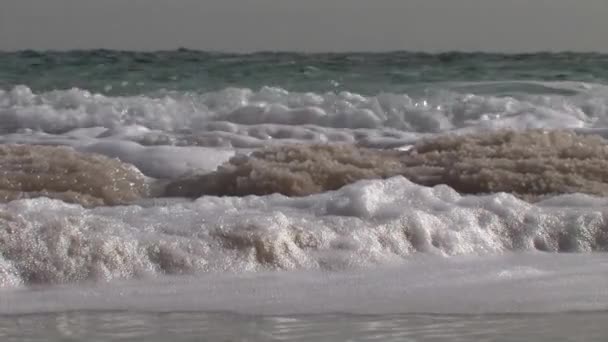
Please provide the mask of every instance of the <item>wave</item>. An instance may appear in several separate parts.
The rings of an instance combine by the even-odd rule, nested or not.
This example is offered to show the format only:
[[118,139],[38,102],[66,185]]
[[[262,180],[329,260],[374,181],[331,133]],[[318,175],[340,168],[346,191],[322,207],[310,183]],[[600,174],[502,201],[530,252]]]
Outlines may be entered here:
[[[550,94],[484,95],[458,91],[437,91],[422,97],[403,94],[299,93],[268,87],[258,90],[230,88],[210,93],[166,93],[159,96],[110,97],[78,89],[37,93],[22,85],[0,94],[0,161],[1,183],[0,228],[0,286],[11,286],[137,278],[165,274],[195,274],[207,272],[312,269],[333,270],[371,267],[401,261],[414,254],[487,255],[516,251],[579,252],[605,251],[608,247],[605,219],[606,197],[608,189],[605,140],[592,134],[606,135],[607,90],[598,84],[542,84],[558,90]],[[188,196],[193,199],[159,196]]]
[[[502,131],[489,134],[447,135],[424,139],[401,149],[372,149],[349,144],[293,144],[279,145],[233,156],[234,152],[189,147],[178,150],[169,146],[146,147],[126,142],[101,142],[75,147],[32,145],[0,145],[0,172],[4,175],[0,184],[0,201],[5,202],[23,198],[48,197],[88,206],[129,204],[151,196],[181,197],[270,195],[277,193],[289,196],[303,196],[334,190],[363,179],[384,179],[400,175],[422,186],[447,185],[463,194],[481,194],[505,192],[529,201],[566,193],[583,193],[602,196],[608,195],[608,145],[602,137],[591,135],[580,135],[570,131],[529,130],[524,132]],[[143,168],[143,174],[136,166]]]
[[[109,97],[78,89],[35,94],[27,86],[18,86],[9,91],[0,91],[0,130],[5,133],[13,133],[25,130],[31,130],[57,134],[88,127],[102,127],[113,129],[128,126],[140,126],[152,130],[175,133],[214,132],[252,137],[260,139],[285,138],[294,133],[274,129],[252,128],[257,125],[301,126],[306,125],[329,129],[374,130],[384,129],[401,132],[433,133],[459,129],[480,130],[510,128],[514,129],[545,128],[604,127],[608,115],[608,92],[605,86],[595,84],[528,82],[528,86],[541,86],[563,92],[567,90],[571,94],[523,94],[510,96],[476,95],[465,90],[483,91],[480,87],[495,89],[497,85],[480,83],[473,89],[463,83],[455,87],[465,92],[442,90],[431,91],[427,96],[409,96],[405,94],[382,93],[375,96],[368,96],[347,92],[317,94],[290,92],[280,88],[265,87],[256,92],[245,88],[228,88],[220,91],[200,94],[175,92],[155,97],[138,96],[126,97]],[[322,130],[309,130],[308,139],[326,133]],[[331,139],[330,133],[323,138]]]
[[181,197],[270,195],[278,193],[289,196],[303,196],[334,190],[363,179],[384,179],[400,175],[422,186],[447,185],[463,194],[481,194],[505,192],[529,201],[567,193],[583,193],[602,196],[608,195],[608,145],[602,137],[591,135],[580,135],[570,131],[529,130],[524,132],[504,131],[483,134],[449,135],[423,139],[401,149],[374,149],[348,144],[286,144],[255,150],[248,154],[200,148],[179,148],[168,146],[141,146],[131,142],[99,142],[75,147],[32,145],[0,145],[0,172],[3,176],[0,186],[0,201],[6,202],[23,198],[48,197],[88,206],[129,204],[151,196]]
[[248,156],[242,155],[236,156],[213,172],[172,182],[166,189],[166,195],[196,197],[204,195],[225,196],[263,195],[279,193],[291,196],[299,196],[339,189],[343,186],[361,179],[384,178],[401,175],[416,183],[427,186],[445,184],[462,193],[477,194],[507,192],[528,200],[562,193],[584,193],[608,196],[608,146],[603,138],[593,136],[581,136],[571,132],[534,130],[521,133],[509,131],[490,134],[464,135],[447,135],[432,139],[425,139],[411,146],[405,151],[364,149],[349,145],[291,145],[270,148],[254,152]]
[[44,198],[20,200],[0,205],[0,282],[6,285],[62,283],[138,278],[162,274],[194,274],[225,271],[242,272],[269,270],[341,270],[391,264],[415,254],[444,255],[489,255],[514,251],[579,252],[605,251],[608,247],[606,216],[606,199],[577,194],[566,195],[532,204],[503,193],[484,196],[462,196],[448,186],[423,187],[398,176],[382,180],[363,180],[335,191],[304,197],[267,196],[229,197],[202,197],[193,202],[167,203],[163,206],[145,205],[89,208]]

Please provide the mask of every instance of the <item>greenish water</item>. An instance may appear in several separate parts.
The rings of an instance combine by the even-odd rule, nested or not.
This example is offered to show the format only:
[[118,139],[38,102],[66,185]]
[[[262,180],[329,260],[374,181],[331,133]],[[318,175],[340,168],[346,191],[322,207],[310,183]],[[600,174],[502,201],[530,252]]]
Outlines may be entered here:
[[591,53],[488,54],[484,53],[454,53],[432,54],[403,52],[383,53],[321,54],[275,53],[234,54],[216,53],[185,50],[154,52],[131,52],[100,50],[90,51],[44,52],[28,51],[0,53],[0,88],[9,89],[17,85],[26,85],[36,92],[76,87],[109,95],[149,94],[158,91],[182,91],[205,92],[231,87],[245,87],[255,89],[265,86],[275,86],[291,91],[306,92],[347,91],[370,95],[385,92],[407,92],[428,83],[535,80],[533,81],[576,81],[605,84],[608,80],[608,55]]

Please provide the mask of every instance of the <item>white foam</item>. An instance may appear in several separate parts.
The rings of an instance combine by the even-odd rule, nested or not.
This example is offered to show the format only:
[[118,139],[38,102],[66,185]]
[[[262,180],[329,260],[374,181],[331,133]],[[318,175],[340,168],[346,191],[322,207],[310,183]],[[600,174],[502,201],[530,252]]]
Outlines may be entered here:
[[304,93],[292,93],[279,88],[266,87],[257,92],[247,89],[229,88],[221,91],[203,94],[175,93],[156,98],[142,96],[128,97],[108,97],[77,89],[36,94],[24,86],[18,86],[8,92],[0,93],[0,114],[3,129],[12,132],[21,129],[31,129],[54,133],[67,131],[79,128],[100,126],[110,128],[138,125],[149,129],[173,132],[187,130],[196,132],[209,130],[208,122],[225,121],[241,125],[280,124],[285,125],[301,125],[306,124],[330,128],[363,129],[394,128],[402,131],[419,132],[439,132],[461,128],[482,129],[507,127],[516,128],[569,128],[605,126],[607,120],[608,92],[604,86],[591,84],[584,88],[568,83],[560,86],[571,88],[572,95],[523,95],[516,97],[500,97],[459,93],[441,92],[425,98],[413,98],[405,94],[380,94],[376,96],[365,96],[346,92],[318,94]]
[[390,264],[407,260],[416,254],[433,254],[445,256],[499,254],[512,251],[590,252],[607,249],[605,215],[605,205],[581,206],[577,197],[564,197],[559,201],[533,205],[506,194],[483,196],[461,196],[446,186],[431,188],[416,185],[401,177],[385,180],[361,181],[334,192],[299,198],[279,196],[233,198],[203,197],[193,202],[160,201],[142,206],[104,207],[88,209],[45,198],[14,201],[0,206],[0,245],[7,262],[11,263],[25,282],[72,282],[86,279],[101,280],[121,279],[161,273],[178,274],[198,274],[215,271],[310,270],[317,269],[340,270]]
[[[580,132],[607,135],[608,91],[601,85],[562,82],[539,84],[562,91],[567,95],[523,95],[516,97],[501,97],[454,92],[430,92],[426,98],[414,98],[404,94],[382,94],[367,96],[347,92],[318,94],[289,92],[279,88],[266,87],[258,90],[231,88],[205,94],[171,93],[156,98],[143,96],[123,97],[108,97],[79,89],[34,93],[27,86],[18,86],[9,91],[0,91],[0,133],[0,142],[69,145],[79,150],[97,152],[135,164],[144,174],[153,177],[174,177],[181,174],[211,170],[231,156],[234,149],[248,150],[276,144],[322,142],[343,142],[378,148],[396,148],[408,145],[422,137],[447,131],[466,133],[506,128],[515,129],[540,128],[573,128]],[[487,85],[476,84],[477,88]]]
[[12,263],[4,259],[3,255],[0,255],[0,288],[11,288],[19,286],[23,284],[23,282],[19,275],[18,271],[14,267]]
[[76,148],[83,152],[89,152],[102,154],[108,156],[118,158],[124,162],[133,164],[146,175],[155,178],[165,178],[174,179],[194,172],[201,173],[209,172],[215,170],[217,166],[225,162],[234,155],[234,151],[228,150],[223,150],[192,146],[188,147],[162,146],[142,146],[134,142],[124,141],[103,141]]
[[[94,128],[78,129],[68,132],[63,135],[58,135],[36,132],[0,136],[0,143],[25,144],[64,145],[73,147],[76,151],[101,154],[113,158],[118,158],[123,162],[132,164],[146,176],[155,178],[172,179],[194,173],[203,173],[211,171],[234,155],[235,151],[231,149],[200,147],[202,146],[174,146],[170,145],[144,146],[139,143],[128,140],[123,140],[133,136],[137,136],[137,132],[149,130],[119,130],[121,134],[112,135],[105,137],[107,129]],[[100,135],[104,138],[94,138]]]
[[[577,194],[556,197],[531,205],[505,193],[486,196],[461,196],[447,186],[425,188],[398,177],[388,180],[362,181],[333,192],[298,198],[277,196],[234,198],[203,197],[195,201],[159,199],[141,201],[140,205],[89,209],[43,198],[16,201],[0,205],[0,286],[10,287],[25,283],[67,283],[88,280],[112,280],[163,274],[203,274],[216,271],[315,270],[346,270],[405,262],[418,254],[451,257],[465,255],[494,255],[508,252],[544,250],[584,253],[608,249],[605,199]],[[268,87],[257,90],[231,88],[205,94],[169,93],[156,98],[145,96],[109,97],[77,89],[36,94],[23,85],[0,94],[0,143],[69,145],[80,151],[101,153],[133,164],[149,177],[174,178],[188,173],[211,171],[238,151],[283,143],[344,142],[383,148],[404,148],[421,137],[448,131],[463,133],[507,128],[572,128],[584,133],[608,135],[608,92],[603,85],[565,83],[543,84],[563,91],[553,95],[492,96],[459,92],[430,92],[423,98],[400,94],[380,94],[368,96],[346,92],[319,94],[294,92]],[[496,276],[501,279],[518,279],[536,274],[528,269],[510,269]]]

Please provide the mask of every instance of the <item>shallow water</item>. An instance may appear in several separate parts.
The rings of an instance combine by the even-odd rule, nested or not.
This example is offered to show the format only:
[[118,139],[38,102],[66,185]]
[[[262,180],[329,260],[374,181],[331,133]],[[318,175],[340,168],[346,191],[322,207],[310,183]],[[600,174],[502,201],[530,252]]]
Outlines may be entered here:
[[147,340],[161,341],[169,337],[178,341],[211,340],[239,341],[286,340],[313,341],[379,340],[448,341],[482,340],[507,341],[602,341],[608,333],[605,323],[608,298],[608,263],[603,255],[557,255],[534,253],[486,257],[440,257],[418,256],[402,264],[370,270],[355,270],[343,272],[273,272],[208,274],[194,277],[165,277],[141,281],[116,282],[83,286],[60,286],[5,290],[0,303],[0,336],[15,340]]
[[0,318],[0,338],[6,342],[19,341],[31,342],[46,341],[165,341],[169,339],[173,341],[356,341],[506,341],[514,342],[533,341],[604,341],[608,333],[605,323],[608,318],[608,312],[579,313],[496,315],[489,314],[475,315],[360,315],[338,314],[299,316],[254,316],[219,313],[176,312],[171,313],[121,312],[71,312],[58,314],[43,314]]

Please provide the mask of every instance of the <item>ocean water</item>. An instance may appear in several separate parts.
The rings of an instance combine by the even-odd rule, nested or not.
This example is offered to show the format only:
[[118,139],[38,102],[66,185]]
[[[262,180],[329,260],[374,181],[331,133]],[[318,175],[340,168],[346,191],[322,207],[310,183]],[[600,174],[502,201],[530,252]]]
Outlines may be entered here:
[[285,53],[226,54],[184,50],[142,53],[100,50],[94,51],[0,53],[0,341],[165,341],[256,341],[279,340],[314,341],[604,341],[608,336],[608,209],[608,56],[600,54],[548,53],[517,55],[466,53],[289,54]]

